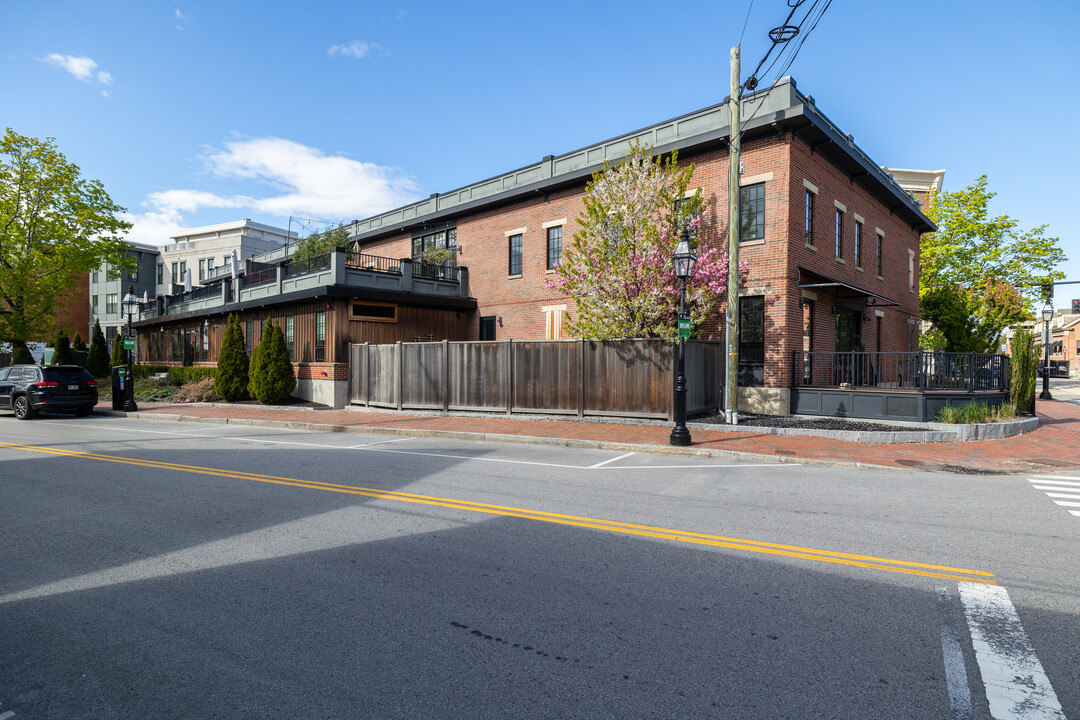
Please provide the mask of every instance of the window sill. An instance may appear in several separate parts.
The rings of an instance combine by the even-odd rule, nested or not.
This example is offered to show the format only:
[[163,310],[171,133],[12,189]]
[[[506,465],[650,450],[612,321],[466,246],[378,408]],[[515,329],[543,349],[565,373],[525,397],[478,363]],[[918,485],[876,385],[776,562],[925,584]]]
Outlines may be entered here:
[[557,272],[556,271],[555,269],[549,269],[545,271],[546,276],[547,275],[553,275]]
[[510,275],[509,274],[508,279],[520,279],[523,277],[522,274],[513,274],[515,275]]
[[818,252],[818,249],[812,244],[807,243],[806,245],[805,243],[805,248],[814,252]]
[[740,247],[747,247],[761,245],[765,244],[765,238],[760,238],[758,239],[740,241]]
[[835,260],[838,263],[842,264],[846,264],[846,260],[840,257],[836,257]]
[[877,278],[882,281],[886,280],[885,279],[884,276],[880,275],[878,275]]
[[853,268],[857,271],[860,272],[864,272],[864,268],[861,267],[857,265]]

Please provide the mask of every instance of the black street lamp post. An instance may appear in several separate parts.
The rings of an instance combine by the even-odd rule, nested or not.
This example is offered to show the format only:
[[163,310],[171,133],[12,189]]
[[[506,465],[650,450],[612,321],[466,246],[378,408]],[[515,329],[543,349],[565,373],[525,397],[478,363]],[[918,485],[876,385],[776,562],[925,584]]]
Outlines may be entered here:
[[1054,314],[1054,310],[1051,302],[1048,298],[1041,312],[1044,322],[1043,342],[1044,348],[1043,389],[1039,396],[1040,400],[1051,400],[1052,396],[1049,389],[1050,358],[1050,345],[1052,337],[1050,328],[1050,324]]
[[[122,408],[123,412],[133,412],[139,410],[134,400],[134,381],[132,363],[132,350],[129,346],[126,350],[127,356],[127,379],[125,396]],[[134,338],[132,328],[132,316],[138,309],[138,299],[133,290],[133,286],[129,285],[128,292],[122,300],[122,308],[127,317],[127,339],[133,343]]]
[[688,446],[691,442],[691,436],[686,424],[686,386],[684,344],[685,338],[689,336],[690,328],[689,320],[685,315],[686,281],[692,274],[696,258],[690,247],[689,232],[684,228],[681,233],[673,255],[674,271],[680,282],[680,300],[678,320],[678,341],[674,412],[675,425],[670,435],[670,445],[675,446]]

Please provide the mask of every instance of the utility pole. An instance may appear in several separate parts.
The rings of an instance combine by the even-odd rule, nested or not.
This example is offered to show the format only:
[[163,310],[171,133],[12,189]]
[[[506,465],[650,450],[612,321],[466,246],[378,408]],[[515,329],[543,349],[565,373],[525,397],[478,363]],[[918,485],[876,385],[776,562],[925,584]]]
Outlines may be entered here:
[[726,322],[727,328],[726,337],[725,414],[727,423],[738,425],[737,387],[738,349],[738,308],[740,217],[740,148],[741,144],[740,129],[740,46],[734,46],[729,53],[731,64],[729,110],[730,117],[728,199],[728,276]]

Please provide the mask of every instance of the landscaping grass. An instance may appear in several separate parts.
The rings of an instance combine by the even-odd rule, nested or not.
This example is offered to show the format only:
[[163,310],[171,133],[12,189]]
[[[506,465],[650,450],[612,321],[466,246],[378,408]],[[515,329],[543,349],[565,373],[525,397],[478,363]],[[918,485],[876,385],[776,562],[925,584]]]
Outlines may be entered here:
[[1007,402],[991,409],[985,402],[972,402],[959,405],[947,405],[939,410],[936,415],[937,422],[953,424],[963,424],[984,423],[1014,420],[1018,417],[1011,406]]

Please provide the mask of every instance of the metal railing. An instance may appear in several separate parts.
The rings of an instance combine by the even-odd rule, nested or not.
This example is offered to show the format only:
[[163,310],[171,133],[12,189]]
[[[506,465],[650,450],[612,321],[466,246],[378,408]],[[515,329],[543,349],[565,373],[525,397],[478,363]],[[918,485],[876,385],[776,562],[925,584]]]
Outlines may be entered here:
[[1010,361],[1007,355],[983,353],[951,353],[927,351],[905,352],[797,352],[793,352],[793,385],[797,387],[857,387],[915,391],[941,390],[974,392],[979,391],[1007,392],[1010,387]]
[[445,280],[458,282],[460,278],[459,268],[456,266],[451,266],[428,263],[414,262],[413,267],[413,276],[431,279]]
[[240,277],[241,286],[246,287],[277,281],[277,268],[267,268],[249,273]]
[[397,274],[401,274],[400,260],[391,258],[366,254],[354,251],[349,251],[346,257],[346,265],[351,268],[373,270],[373,271]]
[[289,262],[285,265],[284,272],[286,278],[297,276],[331,267],[331,254],[327,253],[322,255],[300,260],[294,260]]
[[220,284],[210,285],[196,287],[189,291],[173,295],[170,299],[170,305],[182,304],[209,297],[219,296],[222,292]]

